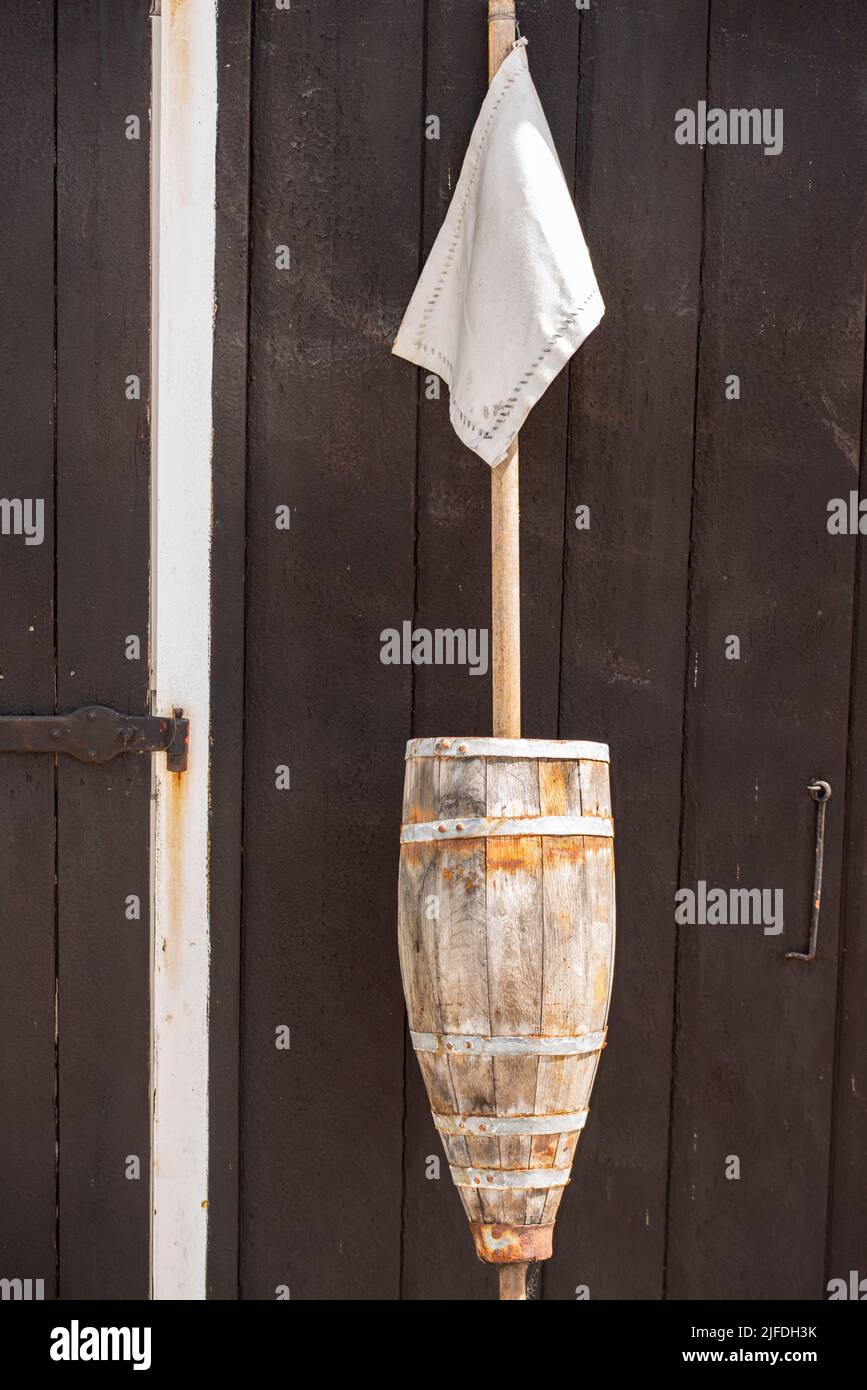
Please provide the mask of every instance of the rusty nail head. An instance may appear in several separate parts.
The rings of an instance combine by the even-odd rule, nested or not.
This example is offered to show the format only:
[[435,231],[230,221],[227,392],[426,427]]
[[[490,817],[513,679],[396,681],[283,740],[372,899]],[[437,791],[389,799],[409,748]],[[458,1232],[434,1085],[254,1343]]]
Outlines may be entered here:
[[456,830],[460,832],[461,831],[463,831],[464,827],[462,823],[458,822],[456,825]]
[[444,824],[439,824],[438,829],[439,833],[444,833],[446,828]]
[[463,743],[459,745],[459,753],[467,753],[467,744]]

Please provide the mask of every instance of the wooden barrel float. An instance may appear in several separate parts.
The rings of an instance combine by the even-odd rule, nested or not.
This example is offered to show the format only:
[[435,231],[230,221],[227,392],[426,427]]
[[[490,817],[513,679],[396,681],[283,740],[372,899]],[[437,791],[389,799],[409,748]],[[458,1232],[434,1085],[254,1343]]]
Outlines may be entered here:
[[479,1258],[495,1264],[541,1260],[551,1257],[553,1225],[588,1109],[589,1098],[605,1037],[614,953],[615,900],[608,748],[593,742],[467,738],[412,739],[407,746],[399,889],[399,950],[411,1037],[454,1181],[468,1217]]

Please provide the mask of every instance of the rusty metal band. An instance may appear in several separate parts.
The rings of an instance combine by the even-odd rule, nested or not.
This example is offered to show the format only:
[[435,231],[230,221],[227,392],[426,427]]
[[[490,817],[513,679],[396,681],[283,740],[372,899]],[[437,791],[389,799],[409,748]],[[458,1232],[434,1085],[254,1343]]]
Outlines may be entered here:
[[561,1037],[532,1035],[518,1036],[451,1035],[410,1031],[413,1049],[418,1052],[463,1055],[504,1056],[567,1056],[593,1053],[605,1047],[607,1028],[582,1035]]
[[562,1114],[500,1117],[487,1115],[462,1116],[432,1113],[435,1126],[440,1133],[452,1136],[479,1137],[546,1135],[576,1132],[582,1129],[587,1121],[588,1109],[577,1112]]
[[512,739],[476,737],[455,738],[417,738],[409,740],[406,747],[405,760],[416,757],[482,758],[499,758],[549,760],[572,760],[610,762],[608,745],[593,742],[572,740]]
[[450,1165],[450,1171],[455,1185],[491,1190],[498,1189],[542,1189],[565,1186],[569,1183],[571,1169],[567,1168],[559,1169],[553,1168],[510,1170],[484,1168],[462,1167]]
[[538,816],[522,818],[483,817],[404,824],[401,829],[401,844],[440,840],[496,837],[547,836],[580,836],[612,838],[614,834],[613,821],[606,817],[576,816]]
[[549,1259],[552,1255],[553,1223],[530,1225],[471,1222],[470,1226],[478,1257],[487,1263],[500,1264],[515,1262],[528,1262]]

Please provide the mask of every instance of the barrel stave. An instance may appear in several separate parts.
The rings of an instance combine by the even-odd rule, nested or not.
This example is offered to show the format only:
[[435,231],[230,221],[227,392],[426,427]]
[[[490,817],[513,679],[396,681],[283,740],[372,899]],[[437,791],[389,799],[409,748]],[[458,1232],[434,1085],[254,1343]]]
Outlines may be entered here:
[[403,823],[415,823],[435,819],[439,812],[440,759],[416,758],[407,760],[405,767]]
[[440,765],[439,800],[436,817],[447,819],[471,818],[486,815],[486,797],[487,765],[483,758],[443,760]]
[[438,988],[443,1032],[483,1034],[490,1031],[490,1001],[487,958],[486,870],[484,841],[479,840],[452,840],[439,846],[438,874],[430,882],[433,898],[427,905],[428,910],[436,912],[435,930]]

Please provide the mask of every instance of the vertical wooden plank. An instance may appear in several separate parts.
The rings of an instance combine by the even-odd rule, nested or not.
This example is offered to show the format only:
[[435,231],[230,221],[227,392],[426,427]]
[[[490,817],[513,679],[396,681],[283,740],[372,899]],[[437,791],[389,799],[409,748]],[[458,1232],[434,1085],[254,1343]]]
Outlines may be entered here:
[[[149,167],[150,41],[147,0],[83,0],[83,4],[58,8],[57,318],[58,404],[57,444],[58,698],[62,710],[93,701],[135,713],[147,711],[149,598]],[[58,773],[60,1204],[60,1295],[79,1298],[144,1298],[148,1291],[149,1161],[148,1049],[149,1019],[148,971],[150,759],[127,756],[97,769],[61,758]]]
[[[767,935],[761,926],[683,926],[679,930],[678,1027],[674,1097],[668,1290],[672,1298],[822,1298],[835,1023],[841,835],[830,805],[819,959],[811,966],[784,959],[786,949],[803,949],[811,896],[815,811],[804,784],[817,774],[842,789],[845,764],[855,540],[827,534],[827,500],[846,495],[857,477],[862,384],[864,305],[863,267],[852,254],[852,242],[863,235],[863,155],[856,171],[849,142],[839,140],[840,120],[855,119],[867,26],[863,6],[844,2],[831,25],[806,1],[774,0],[758,8],[742,0],[714,4],[708,94],[712,106],[783,109],[785,119],[783,152],[769,158],[757,147],[707,148],[707,212],[693,538],[682,884],[781,890],[784,908],[784,933]],[[730,372],[741,378],[741,401],[727,401],[723,387]],[[728,634],[741,638],[741,660],[725,660]],[[727,1180],[724,1168],[731,1154],[740,1159],[740,1179]]]
[[[473,844],[460,844],[452,854],[445,844],[426,842],[401,847],[398,901],[398,941],[409,1028],[421,1032],[463,1031],[467,1005],[478,1014],[484,997],[476,960],[459,946],[462,938],[477,935],[479,886],[482,890],[482,931],[483,913],[484,864]],[[450,1057],[420,1052],[414,1054],[424,1079],[431,1110],[445,1114],[465,1113],[468,1090],[476,1074],[452,1065]],[[434,759],[420,759],[408,765],[404,815],[408,819],[425,810],[426,793],[436,792],[441,768]],[[468,1140],[442,1137],[447,1161],[465,1165],[478,1161]],[[472,1191],[458,1190],[469,1216],[479,1218],[479,1199]],[[457,954],[457,963],[475,967],[467,986],[458,975],[453,981],[449,967]],[[465,911],[455,910],[459,902],[453,891],[458,883],[464,885],[470,900]]]
[[[603,1027],[610,990],[613,914],[612,850],[610,842],[587,837],[546,837],[543,843],[544,935],[543,957],[545,979],[541,1032],[554,1035],[595,1031]],[[539,764],[541,814],[610,815],[607,763],[552,762]],[[535,1110],[537,1114],[581,1110],[588,1105],[601,1053],[589,1057],[540,1058]],[[552,1141],[551,1135],[533,1141],[531,1166],[569,1166],[580,1135],[562,1135]],[[550,1190],[533,1206],[536,1218],[547,1221],[556,1217],[563,1194],[563,1188]]]
[[239,4],[219,9],[217,33],[218,117],[216,177],[216,312],[214,342],[213,455],[214,520],[212,546],[211,728],[212,748],[210,836],[211,846],[210,1133],[208,1235],[208,1297],[224,1299],[238,1296],[240,994],[242,882],[242,801],[244,646],[244,562],[246,482],[250,132],[251,0]]
[[[487,899],[486,840],[438,844],[441,886],[437,895],[441,909],[437,932],[437,968],[443,1032],[488,1035],[491,1030],[489,966],[487,948]],[[438,817],[456,818],[486,815],[487,765],[483,759],[441,760]],[[454,1089],[456,1112],[466,1115],[492,1113],[496,1110],[494,1063],[487,1057],[449,1057],[448,1064]],[[471,1220],[503,1220],[506,1212],[505,1194],[461,1188],[457,1189]],[[474,1137],[464,1140],[468,1165],[499,1166],[500,1146],[496,1139]]]
[[[831,1165],[825,1282],[842,1278],[849,1286],[850,1270],[858,1270],[859,1281],[864,1278],[867,1243],[867,1183],[863,1180],[867,1137],[867,1033],[863,1021],[863,1002],[867,988],[867,938],[863,929],[867,907],[867,859],[862,852],[867,839],[867,617],[867,584],[864,571],[863,552],[860,546],[856,559],[855,616],[846,799],[840,797],[833,826],[836,833],[844,836],[841,938],[839,957],[838,1034],[831,1141]],[[862,418],[859,494],[864,497],[867,450],[867,416]]]
[[[0,410],[6,442],[0,476],[0,498],[42,501],[45,532],[40,544],[28,544],[22,534],[0,533],[0,712],[51,712],[54,707],[54,127],[55,52],[54,5],[46,0],[4,6],[0,69],[0,124],[4,133],[0,163],[2,280],[0,284]],[[55,927],[55,760],[42,755],[5,755],[0,758],[0,802],[4,810],[0,839],[0,1056],[0,1190],[0,1278],[44,1278],[46,1298],[56,1294]]]
[[[404,1012],[395,939],[395,892],[404,740],[410,731],[410,670],[380,662],[380,635],[412,612],[416,392],[388,352],[417,266],[423,41],[421,0],[352,4],[300,2],[287,10],[258,5],[254,14],[251,326],[249,425],[247,699],[246,711],[241,1291],[245,1298],[274,1298],[277,1286],[289,1286],[292,1298],[396,1298],[400,1264]],[[291,509],[291,531],[275,529],[275,508]],[[275,1048],[275,1028],[291,1028],[291,1050]],[[289,768],[291,791],[276,788],[279,766]]]
[[[490,1031],[489,994],[486,948],[486,881],[484,840],[442,842],[437,845],[440,884],[435,896],[437,915],[435,927],[436,968],[443,1032],[484,1034]],[[484,759],[440,759],[437,818],[451,819],[486,815],[486,767]]]
[[[542,839],[529,836],[520,838],[488,838],[486,854],[487,928],[487,957],[492,1002],[491,1034],[504,1036],[539,1033],[542,1019],[543,879]],[[538,816],[540,807],[539,771],[536,761],[491,759],[487,770],[487,816]],[[539,1057],[497,1057],[493,1064],[498,1113],[525,1114],[533,1112],[537,1087]],[[519,1168],[530,1166],[530,1140],[527,1136],[500,1138],[500,1167]],[[518,1224],[527,1222],[527,1192],[518,1189],[502,1192],[503,1220]]]
[[[577,202],[606,307],[605,318],[575,359],[571,405],[571,448],[566,518],[563,671],[559,735],[610,742],[612,787],[617,820],[618,893],[623,921],[615,975],[608,1045],[593,1096],[593,1119],[579,1145],[570,1193],[557,1222],[556,1257],[544,1270],[544,1296],[574,1299],[576,1285],[588,1284],[591,1298],[659,1298],[663,1282],[673,971],[672,899],[677,873],[685,613],[701,219],[701,154],[674,143],[674,112],[702,94],[705,76],[707,4],[684,0],[637,8],[626,0],[608,0],[581,14]],[[577,506],[590,507],[590,529],[575,529]]]
[[155,705],[160,709],[184,708],[191,727],[188,767],[182,775],[170,772],[164,760],[154,761],[154,901],[152,919],[152,1282],[154,1299],[201,1299],[207,1295],[207,1260],[209,1124],[210,847],[209,843],[211,547],[213,526],[212,413],[217,113],[217,0],[188,0],[168,7],[155,24],[156,197],[158,220],[155,265],[154,308],[158,338],[155,387],[153,664]]

